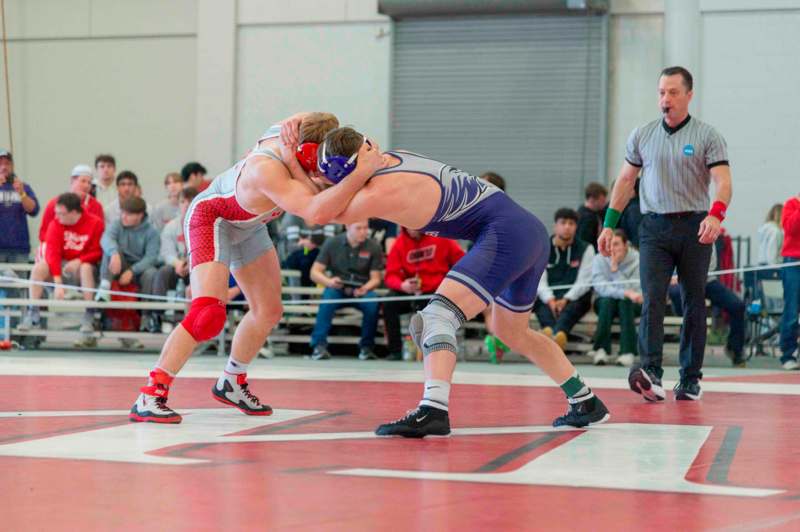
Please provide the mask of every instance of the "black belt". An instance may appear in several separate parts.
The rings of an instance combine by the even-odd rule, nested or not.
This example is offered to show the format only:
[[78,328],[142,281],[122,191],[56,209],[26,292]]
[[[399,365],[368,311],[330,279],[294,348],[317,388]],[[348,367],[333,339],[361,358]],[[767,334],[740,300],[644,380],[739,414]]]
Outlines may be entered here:
[[682,212],[660,213],[646,213],[647,215],[655,217],[676,218],[685,218],[700,214],[704,215],[707,214],[706,211],[680,211]]

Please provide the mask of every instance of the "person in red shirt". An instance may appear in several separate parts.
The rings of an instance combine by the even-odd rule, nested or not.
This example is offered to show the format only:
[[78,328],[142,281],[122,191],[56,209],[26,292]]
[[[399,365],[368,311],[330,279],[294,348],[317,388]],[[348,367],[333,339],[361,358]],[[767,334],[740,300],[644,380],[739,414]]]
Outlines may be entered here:
[[[454,240],[426,235],[417,230],[402,228],[400,234],[389,251],[387,259],[384,283],[390,290],[390,296],[402,296],[434,293],[454,264],[464,256],[465,252]],[[406,301],[386,301],[383,305],[384,318],[389,352],[387,360],[402,360],[402,342],[400,328],[400,316],[405,313],[414,312],[421,309],[427,304],[427,299]]]
[[[83,210],[103,220],[104,216],[103,208],[99,201],[94,197],[90,193],[92,185],[92,169],[87,165],[81,165],[74,166],[72,171],[69,191],[78,195],[81,200]],[[44,210],[42,220],[39,231],[39,239],[40,243],[44,243],[46,238],[48,227],[55,217],[55,208],[58,197],[54,197],[47,204]],[[43,258],[43,255],[37,258]]]
[[[798,337],[800,330],[798,319],[800,312],[800,265],[782,268],[781,273],[783,284],[784,308],[780,329],[781,359],[782,367],[787,370],[800,370],[800,354],[798,350]],[[792,263],[800,261],[800,193],[785,202],[782,214],[781,223],[784,233],[784,239],[781,253],[785,263]]]
[[[100,241],[104,228],[103,220],[94,215],[84,211],[81,198],[76,194],[67,192],[57,197],[55,208],[55,218],[49,225],[44,245],[44,259],[37,262],[31,273],[30,299],[41,299],[43,286],[37,283],[51,281],[59,285],[69,284],[91,289],[95,288],[95,278],[98,264],[103,256]],[[39,326],[40,319],[38,306],[30,306],[18,328],[24,331]],[[93,332],[93,311],[87,309],[81,321],[81,333],[89,333]],[[54,299],[64,299],[64,286],[57,286],[54,290]],[[94,293],[86,290],[83,294],[85,301],[92,301]]]

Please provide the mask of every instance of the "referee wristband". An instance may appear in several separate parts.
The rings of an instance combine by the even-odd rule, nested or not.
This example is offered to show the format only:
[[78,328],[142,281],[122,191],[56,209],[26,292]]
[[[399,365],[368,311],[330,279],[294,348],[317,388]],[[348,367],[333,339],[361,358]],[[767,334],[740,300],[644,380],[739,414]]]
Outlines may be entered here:
[[609,228],[614,229],[617,225],[621,216],[621,212],[615,209],[609,207],[606,212],[604,223],[604,228]]
[[715,201],[712,206],[708,214],[717,218],[722,222],[725,219],[727,206],[724,202],[720,201]]

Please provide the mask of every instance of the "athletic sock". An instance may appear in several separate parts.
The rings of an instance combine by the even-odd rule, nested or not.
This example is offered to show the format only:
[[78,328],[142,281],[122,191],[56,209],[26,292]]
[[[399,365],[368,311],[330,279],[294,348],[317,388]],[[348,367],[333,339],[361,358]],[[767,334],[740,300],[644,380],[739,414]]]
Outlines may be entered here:
[[425,380],[423,399],[419,403],[420,406],[427,406],[446,411],[448,411],[448,407],[450,388],[451,386],[449,382],[438,380]]
[[151,386],[155,384],[152,375],[154,373],[162,373],[167,375],[170,379],[174,379],[175,375],[161,367],[157,366],[154,366],[148,379],[148,386]]
[[234,375],[243,374],[247,373],[247,369],[250,364],[245,364],[234,359],[232,355],[230,355],[225,368],[225,373]]
[[576,369],[572,376],[568,378],[565,382],[561,383],[560,386],[568,398],[580,401],[588,399],[593,396],[590,388],[585,383]]

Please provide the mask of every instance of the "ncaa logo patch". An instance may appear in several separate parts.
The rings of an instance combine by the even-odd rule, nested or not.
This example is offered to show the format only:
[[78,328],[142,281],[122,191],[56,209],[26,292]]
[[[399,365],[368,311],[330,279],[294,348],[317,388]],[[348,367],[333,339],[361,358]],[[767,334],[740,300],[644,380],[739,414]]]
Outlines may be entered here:
[[690,144],[688,144],[683,147],[683,154],[686,156],[693,156],[695,152],[694,146]]

